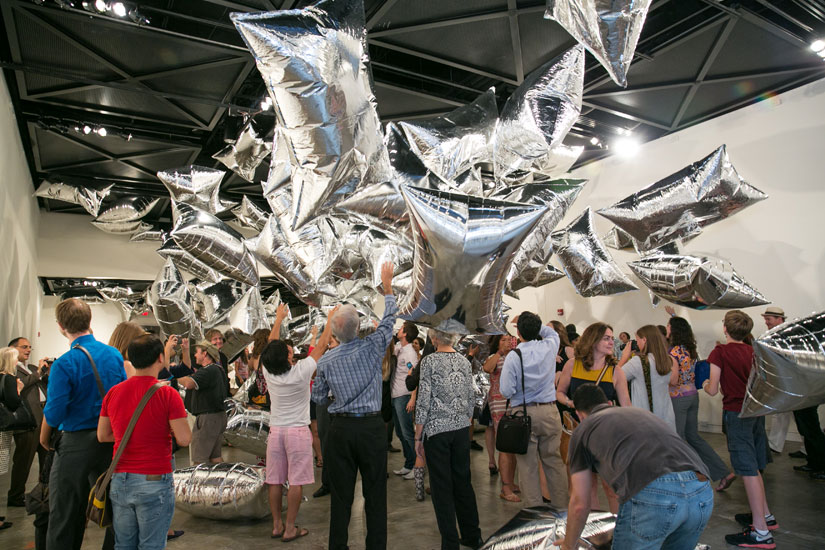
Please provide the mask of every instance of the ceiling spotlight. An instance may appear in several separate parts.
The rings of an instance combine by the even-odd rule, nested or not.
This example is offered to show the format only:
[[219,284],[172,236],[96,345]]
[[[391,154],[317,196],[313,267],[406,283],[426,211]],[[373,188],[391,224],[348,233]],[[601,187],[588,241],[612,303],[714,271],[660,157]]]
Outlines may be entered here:
[[134,9],[129,10],[128,15],[131,20],[135,23],[139,25],[147,25],[150,23],[149,19],[144,16],[138,12],[137,8],[132,8]]
[[824,49],[820,51],[819,50],[818,55],[824,59],[825,59],[825,49]]
[[621,138],[614,141],[613,146],[614,149],[618,155],[629,158],[635,156],[640,146],[638,141],[632,138]]
[[597,137],[593,137],[590,139],[590,143],[595,146],[596,145],[597,145],[600,143],[598,138]]
[[107,133],[107,132],[106,128],[102,127],[99,127],[96,131],[97,134],[102,137],[106,137]]
[[83,133],[87,135],[91,133],[92,132],[92,128],[88,125],[84,125],[83,129]]
[[119,17],[123,17],[127,15],[127,11],[125,5],[121,2],[117,2],[112,5],[112,10],[115,15]]
[[819,53],[825,50],[825,40],[816,40],[810,44],[810,49],[817,53]]
[[109,5],[107,4],[109,3],[104,0],[96,0],[94,4],[95,9],[99,12],[103,13],[109,10]]

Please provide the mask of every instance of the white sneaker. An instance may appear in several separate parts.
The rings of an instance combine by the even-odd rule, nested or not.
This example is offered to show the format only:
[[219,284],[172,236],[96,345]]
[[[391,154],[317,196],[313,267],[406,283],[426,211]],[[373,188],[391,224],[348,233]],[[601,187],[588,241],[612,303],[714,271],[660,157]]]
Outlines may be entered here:
[[402,469],[396,470],[392,472],[396,475],[405,476],[412,473],[412,469],[409,469],[405,467],[400,468]]
[[412,480],[415,478],[414,473],[416,473],[412,470],[409,471],[409,472],[403,475],[402,476],[403,479],[408,480]]

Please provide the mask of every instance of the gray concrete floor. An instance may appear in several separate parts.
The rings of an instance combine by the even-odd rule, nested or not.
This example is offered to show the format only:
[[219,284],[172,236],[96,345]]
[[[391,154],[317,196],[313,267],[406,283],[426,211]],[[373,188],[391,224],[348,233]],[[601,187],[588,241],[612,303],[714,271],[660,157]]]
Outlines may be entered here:
[[[797,450],[799,443],[788,443],[782,455],[774,455],[774,463],[768,467],[765,481],[769,504],[781,524],[775,536],[778,547],[784,550],[796,549],[825,550],[825,524],[820,515],[825,509],[825,482],[811,481],[807,475],[792,471],[792,466],[803,462],[788,458],[787,452]],[[279,547],[281,543],[268,537],[272,529],[271,520],[222,522],[197,518],[178,511],[173,519],[173,528],[186,530],[185,536],[169,543],[169,550],[250,550]],[[439,548],[440,542],[430,499],[420,503],[415,501],[413,483],[391,474],[388,483],[388,516],[389,548],[411,550]],[[519,505],[499,499],[499,477],[489,477],[486,451],[472,453],[472,470],[483,535],[486,539],[519,510]],[[728,548],[724,541],[724,535],[740,529],[733,519],[735,513],[748,511],[744,487],[738,479],[725,493],[716,493],[714,513],[700,541],[716,550]],[[305,488],[309,501],[302,504],[298,519],[298,524],[310,530],[309,535],[290,544],[293,549],[326,549],[328,535],[329,497],[314,500],[311,496],[317,485]],[[5,512],[8,521],[15,522],[12,528],[0,531],[0,550],[34,549],[32,518],[21,508],[8,508]],[[350,548],[357,550],[364,549],[365,523],[362,499],[357,495],[354,505],[350,529]],[[84,550],[101,548],[102,530],[90,526],[83,546]],[[728,459],[724,438],[721,434],[703,434],[727,463]],[[225,448],[224,459],[253,462],[251,456],[236,449]],[[8,487],[8,475],[0,476],[1,510],[5,509],[5,497]],[[400,468],[403,461],[400,453],[390,453],[388,462],[390,470]],[[178,464],[187,464],[187,451],[183,449],[178,455]],[[32,486],[36,481],[36,465],[29,480]],[[475,439],[484,446],[484,434],[478,433]],[[320,479],[320,471],[316,470],[316,479]]]

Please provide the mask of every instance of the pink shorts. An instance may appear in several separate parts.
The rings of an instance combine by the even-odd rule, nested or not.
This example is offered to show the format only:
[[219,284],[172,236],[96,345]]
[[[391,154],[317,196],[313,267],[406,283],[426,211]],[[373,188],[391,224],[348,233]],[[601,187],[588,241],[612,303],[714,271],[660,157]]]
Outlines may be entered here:
[[287,480],[291,486],[310,485],[314,483],[314,475],[312,441],[312,435],[308,426],[294,427],[285,427],[271,426],[267,444],[266,483],[273,485],[283,484]]

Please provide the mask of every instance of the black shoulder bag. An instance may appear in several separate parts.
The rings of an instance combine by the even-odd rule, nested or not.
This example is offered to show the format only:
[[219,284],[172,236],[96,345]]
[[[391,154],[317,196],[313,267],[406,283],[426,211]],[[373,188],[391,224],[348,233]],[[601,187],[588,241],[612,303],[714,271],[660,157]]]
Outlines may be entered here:
[[[519,357],[521,372],[522,395],[524,400],[522,407],[523,410],[518,410],[512,413],[506,412],[499,422],[496,437],[496,448],[499,452],[503,452],[517,454],[526,454],[531,436],[531,419],[527,412],[524,378],[523,356],[518,348],[513,350]],[[509,404],[510,400],[508,398],[506,406],[509,412]]]

